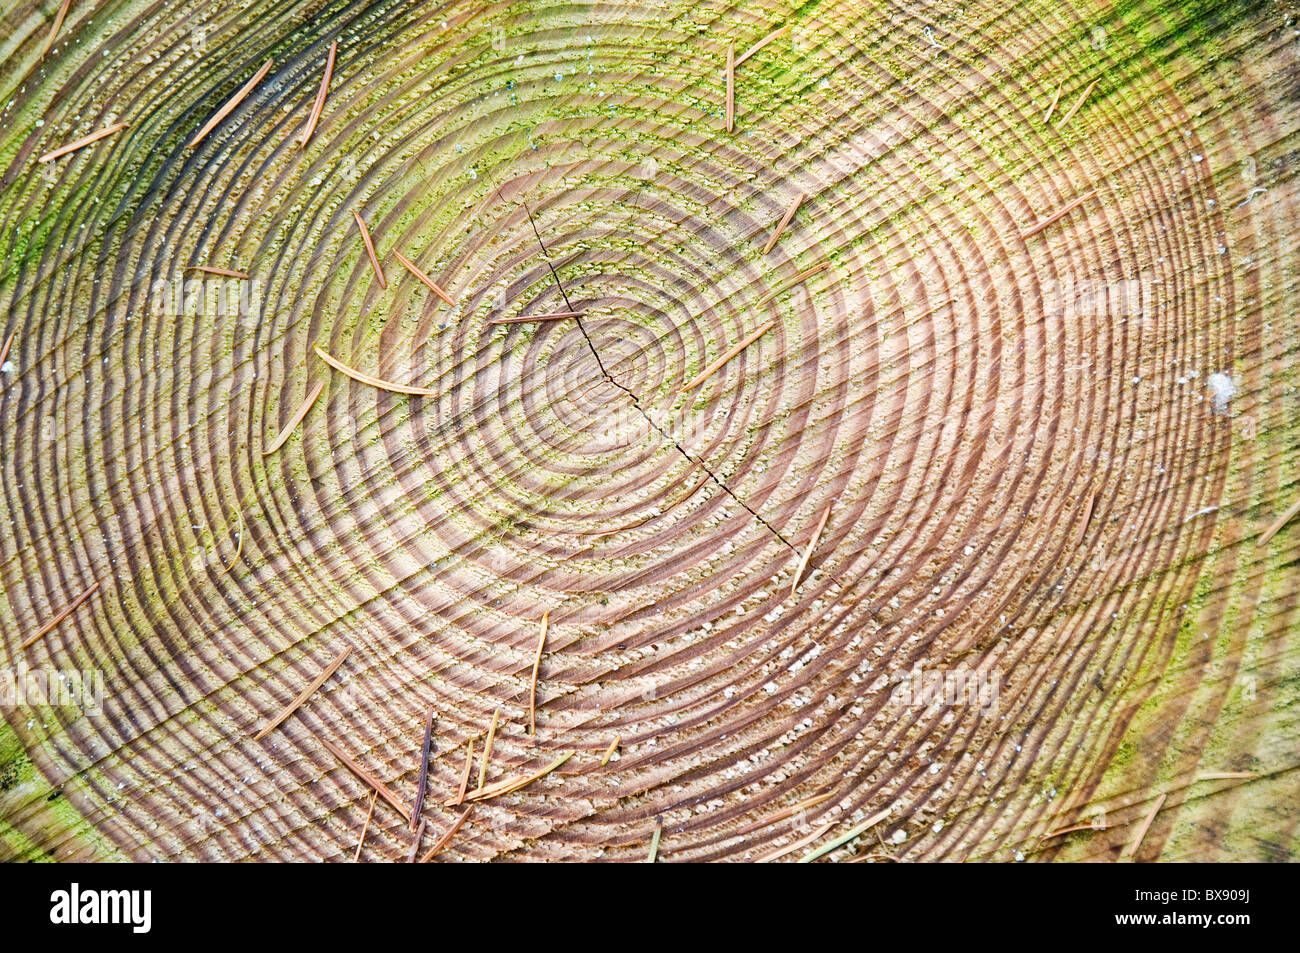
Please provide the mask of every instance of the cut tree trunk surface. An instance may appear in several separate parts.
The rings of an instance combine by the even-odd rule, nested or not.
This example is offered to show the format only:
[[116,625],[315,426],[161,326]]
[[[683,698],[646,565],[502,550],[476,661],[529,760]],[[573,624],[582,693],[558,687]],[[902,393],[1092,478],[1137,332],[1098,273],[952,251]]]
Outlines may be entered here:
[[1296,856],[1300,751],[1300,518],[1280,520],[1300,497],[1296,291],[1300,83],[1293,8],[1281,3],[744,3],[156,4],[73,0],[57,26],[55,4],[17,0],[0,19],[0,333],[0,692],[0,859],[517,859],[1272,860]]

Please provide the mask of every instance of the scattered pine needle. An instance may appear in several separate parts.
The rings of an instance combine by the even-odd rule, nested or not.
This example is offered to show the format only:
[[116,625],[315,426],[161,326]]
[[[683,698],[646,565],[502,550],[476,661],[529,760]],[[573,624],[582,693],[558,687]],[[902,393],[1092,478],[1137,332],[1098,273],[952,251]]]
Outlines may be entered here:
[[1167,794],[1160,794],[1150,811],[1143,820],[1130,844],[1122,851],[1121,856],[1134,856],[1138,850],[1156,816],[1166,801]]
[[1060,99],[1063,88],[1062,84],[1058,86],[1043,120],[1045,125],[1050,122],[1051,117],[1055,111]]
[[726,99],[725,104],[725,122],[726,130],[729,134],[734,131],[735,109],[735,41],[729,41],[725,74]]
[[657,817],[656,824],[652,836],[646,863],[653,864],[656,862],[663,829],[663,822],[662,817]]
[[354,208],[352,212],[358,227],[371,264],[376,273],[380,288],[386,290],[387,286],[386,278],[376,252],[369,229],[359,213]]
[[887,818],[891,810],[887,808],[868,818],[868,819],[842,836],[812,851],[800,859],[799,863],[810,863],[855,839],[878,822]]
[[788,24],[772,32],[751,47],[734,61],[734,66],[738,67],[746,61],[764,48],[788,29]]
[[789,224],[807,196],[800,190],[776,227],[763,250],[764,255],[768,254],[775,246]]
[[536,695],[537,681],[548,629],[549,609],[544,613],[541,623],[541,628],[531,674],[530,685],[529,735],[535,735]]
[[813,843],[831,830],[836,822],[831,822],[816,830],[804,837],[784,847],[757,858],[756,863],[769,863],[795,852]]
[[276,452],[288,439],[292,433],[302,421],[322,392],[325,381],[320,381],[310,392],[281,432],[263,452],[263,456],[267,456]]
[[446,846],[468,817],[473,809],[473,804],[466,808],[452,825],[421,859],[421,863],[429,862]]
[[68,13],[71,5],[71,0],[62,0],[51,29],[43,46],[40,58],[44,58],[52,48],[55,42]]
[[486,783],[486,775],[501,710],[499,706],[494,712],[486,739],[481,761],[476,793],[483,791]]
[[421,819],[416,829],[413,841],[407,859],[406,863],[414,863],[424,834],[427,819]]
[[506,325],[553,321],[585,317],[586,311],[563,311],[551,313],[500,318],[488,320],[488,325]]
[[616,735],[605,752],[600,763],[601,768],[607,766],[611,758],[618,748],[621,739],[621,735]]
[[237,536],[238,540],[237,544],[237,548],[229,565],[224,565],[222,575],[228,574],[235,566],[238,562],[241,556],[244,543],[244,525],[242,511],[237,511],[238,522],[239,528]]
[[17,331],[12,331],[7,337],[2,347],[0,347],[0,367],[2,367],[8,356]]
[[439,285],[400,252],[394,250],[394,254],[410,273],[442,299],[448,305],[454,307],[456,303]]
[[259,731],[253,735],[253,741],[260,741],[281,724],[316,691],[321,687],[324,683],[339,667],[352,651],[351,646],[346,646],[344,650],[283,709],[278,715],[273,718]]
[[1106,830],[1107,828],[1103,826],[1098,826],[1093,823],[1086,823],[1066,827],[1051,831],[1042,835],[1039,839],[1039,844],[1049,839],[1069,833],[1085,830]]
[[251,279],[251,274],[240,271],[208,266],[190,266],[185,270],[192,271],[196,271],[219,276],[247,280]]
[[721,357],[711,364],[694,379],[682,386],[679,393],[684,393],[697,387],[722,367],[774,327],[777,322],[773,319],[754,332],[732,348]]
[[1077,532],[1073,548],[1078,549],[1084,541],[1094,512],[1097,494],[1094,490],[1089,496],[1085,509],[1084,515]]
[[379,779],[367,771],[335,745],[331,742],[318,736],[317,740],[357,777],[371,787],[393,807],[405,821],[410,822],[410,817],[407,810],[393,792],[386,787]]
[[472,768],[475,746],[475,738],[470,738],[467,743],[466,758],[460,782],[457,796],[452,805],[457,806],[463,803],[465,799],[468,786],[468,781]]
[[1097,194],[1095,189],[1077,198],[1061,209],[1021,233],[1021,240],[1027,240],[1063,218],[1081,206]]
[[118,122],[73,141],[39,157],[38,162],[47,163],[116,133],[126,128],[129,124],[125,122]]
[[40,629],[37,633],[29,638],[20,645],[20,650],[25,649],[43,637],[55,628],[100,589],[100,581],[95,581],[69,605]]
[[319,357],[336,370],[362,383],[387,391],[415,396],[424,396],[429,397],[436,396],[436,391],[428,389],[393,383],[376,378],[349,367],[332,356],[317,344],[315,349]]
[[222,106],[187,144],[187,148],[194,148],[225,118],[242,102],[265,77],[274,64],[273,59],[268,59],[251,79]]
[[570,752],[554,760],[547,766],[533,773],[516,778],[503,780],[490,785],[481,791],[477,791],[467,796],[467,800],[484,800],[511,793],[520,789],[548,775],[557,769],[573,756],[576,752]]
[[1243,780],[1254,779],[1260,776],[1254,772],[1207,772],[1201,774],[1197,777],[1197,781],[1232,780]]
[[[1273,522],[1257,540],[1256,546],[1261,547],[1267,544],[1273,537],[1278,532],[1300,512],[1300,498]],[[3,363],[3,357],[0,355],[0,363]]]
[[313,134],[322,113],[333,71],[337,50],[337,40],[331,42],[321,83],[305,128],[299,139],[300,147],[305,148]]
[[1069,123],[1069,122],[1082,107],[1095,87],[1099,84],[1099,80],[1095,80],[1086,88],[1080,97],[1070,109],[1062,117],[1058,122],[1058,127],[1062,127]]
[[833,795],[832,791],[824,794],[814,796],[777,811],[745,826],[734,832],[733,836],[742,836],[792,817],[807,809],[829,800]]
[[434,707],[430,706],[426,715],[425,728],[421,750],[421,759],[418,773],[417,790],[412,809],[412,820],[421,816],[424,801],[426,794],[428,767],[432,743],[432,731],[436,713]]
[[790,595],[793,597],[804,575],[811,557],[826,525],[831,511],[830,505],[828,505],[820,518],[801,559],[791,585]]
[[373,791],[371,796],[369,809],[367,815],[356,849],[354,856],[354,862],[358,862],[368,829],[370,825],[378,795],[378,791]]
[[830,265],[830,261],[823,261],[800,272],[790,279],[764,295],[755,303],[754,307],[758,308],[773,300],[786,291],[827,269]]

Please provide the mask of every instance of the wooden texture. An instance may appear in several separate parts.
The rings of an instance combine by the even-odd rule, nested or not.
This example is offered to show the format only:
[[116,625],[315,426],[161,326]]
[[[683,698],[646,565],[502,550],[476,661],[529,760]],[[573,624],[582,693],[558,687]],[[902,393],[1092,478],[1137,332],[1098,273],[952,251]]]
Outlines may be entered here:
[[[0,859],[352,859],[371,808],[363,860],[412,857],[411,825],[329,751],[340,750],[401,805],[413,801],[425,712],[440,713],[424,812],[437,859],[646,860],[685,860],[1111,860],[1288,860],[1298,852],[1300,522],[1255,542],[1300,496],[1297,39],[1283,4],[1158,2],[925,5],[734,3],[160,4],[72,4],[47,56],[53,5],[17,0],[0,13],[0,339],[14,338],[0,375],[0,677],[24,667],[102,672],[103,707],[5,705],[0,733]],[[458,808],[466,753],[500,709],[487,788]],[[917,701],[924,674],[978,676],[997,698]],[[261,741],[250,737],[346,648],[349,661]],[[316,350],[418,394],[393,394],[325,368]],[[726,57],[769,39],[734,70],[736,130],[726,132]],[[536,735],[527,733],[538,620],[550,615],[536,686]],[[773,327],[685,394],[681,387],[769,322]],[[39,156],[121,122],[123,130],[46,164]],[[19,647],[97,581],[100,589],[27,649]],[[390,283],[383,288],[356,229],[360,209]],[[299,145],[336,40],[327,93],[309,139]],[[828,508],[833,512],[792,595],[801,556]],[[393,256],[400,250],[436,279],[444,301]],[[191,149],[197,131],[244,87],[247,94]],[[805,198],[768,255],[762,251],[798,194]],[[235,262],[249,280],[193,272]],[[573,320],[491,323],[567,312]]]

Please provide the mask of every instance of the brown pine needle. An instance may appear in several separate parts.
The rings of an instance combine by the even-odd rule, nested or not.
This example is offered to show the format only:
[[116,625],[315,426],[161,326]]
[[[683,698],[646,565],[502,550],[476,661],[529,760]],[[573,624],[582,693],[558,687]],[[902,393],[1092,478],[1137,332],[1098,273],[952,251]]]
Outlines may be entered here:
[[127,127],[129,123],[123,122],[118,122],[66,144],[39,157],[38,162],[47,163],[116,133]]
[[436,391],[428,389],[393,383],[376,378],[349,367],[332,356],[317,344],[315,349],[319,357],[336,370],[360,382],[379,389],[397,393],[418,396],[436,396]]
[[833,791],[823,794],[811,797],[766,816],[743,827],[734,832],[733,836],[742,836],[792,817],[807,809],[822,803],[833,797]]
[[549,610],[544,613],[541,623],[541,628],[534,661],[531,672],[530,687],[529,735],[535,735],[536,693],[537,681],[548,628]]
[[427,863],[442,850],[460,828],[473,810],[473,804],[466,808],[452,825],[421,859],[420,863]]
[[470,738],[467,743],[466,756],[465,762],[456,799],[452,803],[453,806],[458,806],[464,802],[468,786],[468,781],[472,768],[475,746],[475,738]]
[[323,669],[321,673],[306,686],[280,713],[273,718],[259,731],[253,735],[253,740],[260,741],[281,724],[298,708],[320,688],[324,683],[339,667],[351,652],[351,646],[347,646],[338,656]]
[[605,767],[609,762],[611,758],[618,748],[621,739],[621,735],[616,735],[605,752],[600,763],[600,767]]
[[773,300],[786,291],[827,269],[830,265],[830,261],[823,261],[800,272],[790,279],[764,295],[755,303],[754,307],[758,308]]
[[777,322],[774,318],[732,348],[721,357],[711,364],[694,379],[682,386],[679,393],[684,393],[697,387],[718,370],[765,334],[775,326]]
[[546,776],[561,766],[572,757],[575,752],[570,752],[558,758],[547,766],[531,774],[512,779],[503,780],[490,785],[481,791],[477,791],[467,797],[468,801],[484,800],[511,793],[520,789]]
[[50,32],[48,35],[42,50],[40,58],[44,58],[52,48],[68,13],[71,5],[71,0],[63,0],[58,10]]
[[779,222],[763,250],[764,255],[768,254],[775,246],[789,224],[807,196],[800,190]]
[[1060,210],[1021,233],[1021,240],[1027,240],[1063,218],[1081,206],[1097,194],[1096,190],[1092,190],[1074,200]]
[[476,794],[485,788],[487,770],[501,710],[499,706],[494,713],[487,736],[481,760]]
[[265,77],[274,64],[273,59],[268,59],[251,79],[222,106],[187,144],[187,148],[194,148],[225,118],[242,102]]
[[331,42],[321,83],[305,128],[299,139],[300,147],[305,148],[314,132],[322,112],[333,71],[337,50],[337,40]]
[[1086,536],[1093,515],[1097,494],[1094,490],[1090,495],[1085,508],[1085,512],[1076,535],[1074,543],[1074,548],[1081,546]]
[[[1257,540],[1256,546],[1261,547],[1265,545],[1289,522],[1300,512],[1300,498],[1273,522]],[[3,363],[3,357],[0,355],[0,363]]]
[[491,325],[507,325],[540,322],[555,321],[574,318],[580,318],[586,315],[586,311],[562,311],[550,313],[491,319],[487,323]]
[[427,819],[421,819],[415,832],[415,834],[406,863],[414,863],[424,834]]
[[247,280],[251,278],[250,274],[240,271],[208,266],[190,266],[185,270],[192,271],[196,271],[219,276]]
[[410,817],[407,810],[393,792],[386,787],[379,779],[367,771],[335,745],[326,739],[317,736],[317,740],[357,777],[371,787],[393,807],[405,821],[410,822]]
[[456,303],[439,285],[400,252],[394,250],[394,254],[412,275],[442,299],[448,305],[454,307]]
[[20,650],[28,647],[40,639],[55,628],[100,589],[100,581],[95,581],[89,587],[61,612],[47,623],[34,635],[29,638],[20,645]]
[[322,392],[325,381],[320,381],[309,393],[292,417],[279,434],[268,447],[263,450],[263,455],[267,456],[273,454],[285,443],[292,433],[302,421]]
[[418,773],[417,790],[412,809],[412,818],[420,818],[426,794],[428,767],[432,743],[432,731],[436,714],[434,708],[430,706],[427,713],[423,741],[421,749],[421,759]]
[[656,862],[663,829],[663,822],[662,817],[657,817],[656,824],[652,836],[648,855],[645,862],[651,864]]
[[789,25],[787,24],[772,32],[751,47],[739,57],[735,59],[734,66],[738,67],[747,60],[764,48],[787,30]]
[[1258,773],[1250,772],[1207,772],[1201,774],[1197,777],[1197,781],[1232,780],[1242,780],[1253,779],[1259,777]]
[[832,821],[802,838],[784,847],[780,848],[758,858],[755,863],[769,863],[795,852],[813,843],[831,830],[836,822]]
[[832,508],[828,505],[820,518],[800,561],[798,568],[793,578],[790,593],[791,597],[793,597],[804,575],[811,557],[826,525]]
[[1060,99],[1063,87],[1059,84],[1052,99],[1043,121],[1045,125],[1050,122],[1051,117],[1055,111]]
[[888,817],[891,812],[890,808],[885,808],[848,832],[832,841],[812,851],[800,859],[799,863],[810,863],[838,848],[851,842],[867,830]]
[[369,229],[359,213],[354,209],[352,213],[359,229],[361,236],[372,266],[376,273],[380,288],[386,290],[387,286],[386,278],[376,252]]
[[1156,816],[1165,802],[1168,794],[1160,794],[1149,813],[1145,817],[1131,842],[1122,852],[1120,856],[1134,856],[1138,850]]
[[727,133],[734,132],[735,108],[735,80],[734,76],[735,62],[735,41],[729,41],[725,74],[725,123]]
[[237,547],[231,562],[223,567],[222,575],[228,574],[235,566],[238,562],[242,553],[244,541],[244,527],[242,511],[237,511],[238,522],[239,528],[237,536],[238,540]]
[[1086,823],[1066,827],[1051,831],[1042,835],[1039,839],[1039,844],[1049,839],[1069,833],[1085,830],[1105,830],[1105,827],[1100,827],[1092,823]]
[[354,862],[358,862],[365,839],[373,814],[378,795],[378,791],[373,791],[368,812],[356,849],[354,856]]
[[12,331],[7,337],[2,347],[0,347],[0,366],[3,366],[8,356],[17,331]]
[[1080,97],[1070,109],[1062,117],[1058,122],[1058,127],[1062,127],[1069,123],[1069,122],[1082,107],[1095,87],[1098,85],[1099,80],[1095,80],[1086,88]]

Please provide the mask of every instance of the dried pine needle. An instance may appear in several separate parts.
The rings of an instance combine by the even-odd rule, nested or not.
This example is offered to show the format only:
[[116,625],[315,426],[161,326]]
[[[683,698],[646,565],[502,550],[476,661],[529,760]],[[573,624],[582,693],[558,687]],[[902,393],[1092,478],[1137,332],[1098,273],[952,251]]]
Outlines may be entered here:
[[321,83],[305,128],[299,139],[300,147],[305,148],[314,132],[322,112],[332,75],[337,51],[337,40],[331,42]]
[[127,128],[128,122],[119,122],[89,134],[55,149],[39,157],[38,162],[47,163],[75,151]]
[[381,289],[387,289],[387,282],[380,262],[377,255],[369,229],[358,211],[354,209],[352,213],[359,230],[370,261],[375,272]]
[[1058,86],[1043,120],[1045,125],[1050,122],[1051,117],[1055,111],[1060,99],[1063,88],[1062,84]]
[[756,863],[769,863],[795,852],[815,842],[831,830],[836,822],[832,821],[807,835],[782,848],[777,849],[756,859]]
[[410,822],[410,817],[407,810],[393,792],[386,787],[380,780],[362,767],[334,744],[326,739],[317,736],[317,740],[357,777],[371,787],[393,807],[405,821]]
[[317,344],[315,350],[319,357],[336,370],[360,382],[386,391],[415,396],[436,396],[436,391],[428,389],[393,383],[376,378],[354,369],[342,363],[332,356]]
[[[1257,540],[1256,546],[1261,547],[1265,545],[1288,523],[1300,513],[1300,498],[1273,522]],[[0,357],[0,364],[4,359]]]
[[801,206],[807,196],[801,191],[796,194],[793,201],[779,222],[763,250],[764,255],[768,254],[774,247]]
[[602,757],[600,764],[601,768],[607,766],[611,758],[618,748],[621,739],[621,735],[615,735],[609,746]]
[[20,646],[20,650],[25,649],[40,639],[55,628],[100,589],[100,581],[95,581],[69,605],[40,629],[37,633],[26,640]]
[[466,757],[456,799],[451,803],[458,806],[464,802],[468,786],[468,780],[472,769],[475,747],[475,738],[471,738],[467,740]]
[[585,317],[586,311],[562,311],[552,313],[518,316],[492,319],[486,322],[490,325],[506,325],[553,321]]
[[394,254],[408,271],[443,300],[447,304],[454,307],[456,303],[439,285],[400,252],[394,250]]
[[685,393],[697,387],[722,367],[774,327],[777,323],[775,319],[761,327],[732,348],[721,357],[711,364],[692,380],[681,387],[679,393]]
[[826,525],[832,508],[828,505],[817,523],[809,542],[802,556],[791,585],[790,595],[793,596],[803,578],[811,557]]
[[421,859],[421,863],[428,862],[442,850],[460,828],[473,810],[473,804],[465,809],[451,826]]
[[725,75],[725,123],[727,133],[734,132],[735,108],[735,80],[734,76],[735,62],[735,44],[733,40],[729,42]]
[[1135,855],[1155,818],[1167,799],[1167,792],[1157,798],[1150,811],[1140,825],[1132,841],[1124,849],[1121,853],[1121,857]]
[[223,565],[222,575],[228,574],[235,566],[238,562],[242,553],[244,542],[244,525],[242,511],[237,511],[239,529],[237,535],[237,547],[233,557],[229,565]]
[[814,806],[823,803],[833,797],[833,792],[814,796],[772,813],[735,831],[733,836],[741,836],[782,821]]
[[268,59],[251,79],[222,106],[187,144],[187,148],[194,148],[225,118],[242,102],[265,77],[274,64],[273,59]]
[[536,695],[537,681],[548,629],[549,609],[544,613],[541,623],[541,628],[531,674],[530,685],[529,735],[535,735]]
[[1037,223],[1021,233],[1021,240],[1027,240],[1063,218],[1081,206],[1097,194],[1095,189],[1077,198],[1055,213]]
[[810,863],[855,839],[867,830],[888,817],[891,809],[887,808],[868,818],[868,819],[842,836],[810,852],[799,860],[799,863]]
[[655,827],[652,836],[646,863],[652,864],[656,862],[663,829],[663,822],[662,817],[657,817]]
[[414,863],[423,837],[427,819],[421,819],[415,831],[413,841],[407,859],[406,863]]
[[43,46],[40,58],[44,58],[52,48],[55,42],[68,13],[71,5],[71,0],[62,0],[51,29]]
[[432,731],[436,713],[434,707],[430,706],[427,712],[419,765],[416,796],[413,803],[412,814],[413,819],[420,818],[426,794],[428,767],[432,744]]
[[501,710],[499,706],[494,712],[487,735],[480,765],[478,781],[476,792],[480,792],[485,788],[487,770]]
[[788,24],[775,30],[756,43],[734,61],[734,66],[738,67],[746,61],[764,48],[788,29]]
[[282,723],[299,707],[318,690],[339,667],[351,652],[351,646],[347,646],[335,659],[326,666],[318,676],[314,679],[277,715],[266,723],[264,727],[253,736],[253,740],[257,741],[261,740]]
[[263,455],[267,456],[276,452],[288,439],[292,433],[302,421],[322,392],[325,381],[317,383],[307,396],[286,425],[268,447],[263,450]]
[[251,274],[241,271],[209,266],[190,266],[185,270],[192,271],[196,271],[223,277],[227,277],[247,280],[251,278]]
[[368,829],[370,825],[378,795],[378,791],[372,791],[368,813],[359,838],[354,856],[354,862],[358,862]]
[[1099,80],[1095,80],[1087,87],[1076,102],[1058,122],[1058,127],[1062,127],[1066,125],[1082,107],[1095,87],[1099,84]]
[[5,340],[3,345],[0,349],[0,367],[2,367],[8,357],[11,347],[16,335],[16,331],[11,331]]
[[573,756],[575,752],[568,752],[538,771],[515,778],[503,780],[490,785],[481,791],[477,791],[467,796],[467,800],[484,800],[514,792],[548,775],[557,769]]
[[1206,772],[1199,775],[1196,780],[1201,781],[1228,780],[1246,780],[1258,778],[1260,776],[1254,772]]

